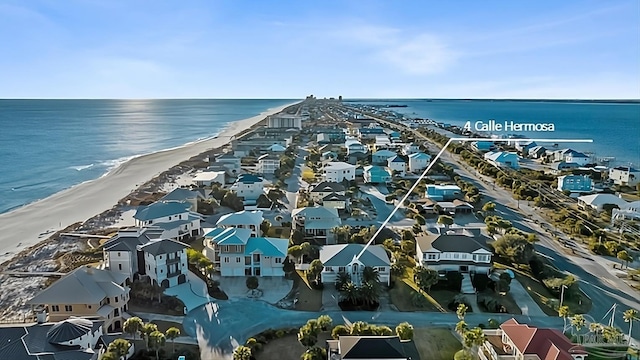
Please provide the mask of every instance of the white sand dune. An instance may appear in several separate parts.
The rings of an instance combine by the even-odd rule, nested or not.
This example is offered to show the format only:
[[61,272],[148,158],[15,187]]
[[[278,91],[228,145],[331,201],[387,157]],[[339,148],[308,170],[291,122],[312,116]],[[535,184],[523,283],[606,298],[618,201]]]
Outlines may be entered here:
[[292,104],[288,104],[268,110],[257,116],[232,123],[215,138],[197,142],[181,147],[137,157],[123,164],[101,178],[81,184],[7,213],[0,214],[0,263],[5,262],[21,251],[46,239],[52,233],[76,222],[82,222],[113,207],[121,199],[128,195],[139,186],[150,180],[164,171],[181,162],[208,150],[222,146],[228,143],[232,137],[262,120],[267,116],[281,111]]

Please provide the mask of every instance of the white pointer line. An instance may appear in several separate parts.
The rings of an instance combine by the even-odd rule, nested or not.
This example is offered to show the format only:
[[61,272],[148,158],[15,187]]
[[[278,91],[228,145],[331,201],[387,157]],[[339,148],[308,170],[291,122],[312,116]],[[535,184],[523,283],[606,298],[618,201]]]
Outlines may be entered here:
[[460,141],[464,142],[471,141],[481,141],[485,140],[505,142],[512,141],[529,141],[552,142],[561,142],[584,143],[592,143],[593,139],[513,139],[515,138],[507,139],[474,138],[450,138],[440,151],[427,167],[416,181],[394,208],[390,214],[380,226],[371,238],[365,245],[361,251],[356,255],[355,260],[358,260],[388,223],[394,215],[404,203],[419,183],[426,175],[431,168],[443,153],[452,141]]

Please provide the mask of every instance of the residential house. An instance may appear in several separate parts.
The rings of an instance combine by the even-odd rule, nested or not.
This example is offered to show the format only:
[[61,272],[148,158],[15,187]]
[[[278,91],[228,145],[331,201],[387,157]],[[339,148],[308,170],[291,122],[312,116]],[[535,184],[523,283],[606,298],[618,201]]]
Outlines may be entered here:
[[365,183],[379,184],[383,184],[391,181],[392,177],[391,172],[387,168],[379,166],[374,165],[364,166],[363,178]]
[[564,161],[568,162],[569,163],[576,163],[580,166],[584,166],[590,162],[590,157],[587,155],[583,153],[571,150],[565,153]]
[[[59,359],[66,360],[99,360],[110,341],[104,334],[102,321],[74,317],[59,322],[26,324],[4,325],[0,328],[0,359],[13,360],[55,360]],[[129,359],[135,351],[133,343],[124,359]]]
[[158,200],[165,202],[169,201],[186,202],[190,204],[189,210],[196,212],[197,210],[198,201],[206,198],[205,194],[210,192],[203,189],[193,190],[185,188],[176,188]]
[[324,207],[329,208],[333,208],[339,210],[339,211],[348,209],[349,203],[349,198],[343,194],[332,193],[321,199],[320,204]]
[[378,271],[380,283],[389,285],[390,279],[390,258],[382,245],[371,245],[365,248],[365,244],[338,244],[336,245],[324,245],[320,250],[320,260],[324,266],[321,276],[322,282],[326,284],[333,283],[337,280],[338,273],[343,272],[350,274],[352,281],[358,285],[362,283],[362,273],[365,267],[372,267]]
[[272,154],[276,154],[277,155],[282,154],[286,151],[286,147],[280,144],[274,144],[267,148],[267,152]]
[[515,148],[518,152],[524,156],[527,156],[530,149],[534,147],[538,146],[536,142],[527,140],[528,141],[519,141],[515,143]]
[[439,185],[431,184],[426,185],[425,197],[437,201],[451,201],[458,198],[462,197],[462,192],[460,188],[456,185],[449,185],[443,184]]
[[399,132],[395,131],[391,131],[388,135],[392,142],[397,142],[401,141],[401,135]]
[[391,146],[391,141],[387,135],[386,134],[384,135],[376,135],[375,139],[374,148],[377,149],[385,149]]
[[349,154],[347,157],[347,163],[354,165],[358,165],[363,162],[368,162],[369,155],[367,153],[355,152],[356,153]]
[[532,360],[536,359],[553,360],[583,360],[587,359],[588,354],[584,347],[573,343],[560,331],[556,329],[540,328],[533,327],[526,324],[520,324],[513,318],[502,323],[498,329],[483,329],[487,341],[478,349],[478,355],[481,360],[510,360],[517,359]]
[[273,174],[280,166],[280,158],[277,154],[266,153],[257,158],[258,162],[257,172],[264,175],[267,174]]
[[213,262],[215,267],[220,271],[221,276],[284,276],[283,264],[287,254],[289,239],[254,237],[248,228],[230,228],[216,228],[205,235],[204,244],[205,255]]
[[547,149],[543,146],[538,145],[533,147],[528,150],[528,157],[534,159],[539,159],[544,157],[546,153]]
[[610,169],[608,177],[614,184],[619,185],[624,185],[634,187],[640,182],[640,171],[630,167],[617,167]]
[[494,142],[490,141],[475,141],[471,143],[472,150],[473,149],[478,152],[485,152],[494,151],[496,147],[495,146]]
[[518,157],[517,153],[509,152],[496,151],[492,152],[489,152],[484,155],[484,159],[493,165],[499,168],[508,168],[517,169],[519,168]]
[[474,236],[469,232],[446,234],[424,234],[416,236],[416,260],[421,265],[436,270],[440,273],[445,273],[449,271],[457,271],[463,273],[480,273],[488,275],[492,265],[491,259],[492,255],[491,251],[484,245],[486,241],[481,235]]
[[188,271],[186,249],[190,246],[181,242],[170,239],[156,239],[138,247],[144,253],[145,270],[145,274],[149,277],[152,284],[161,286],[163,288],[169,288],[186,282]]
[[361,141],[363,140],[372,139],[370,140],[376,139],[377,136],[384,136],[388,138],[384,132],[384,129],[380,127],[368,127],[366,128],[362,128],[358,129],[358,136]]
[[287,128],[302,129],[302,123],[303,117],[296,115],[283,113],[279,113],[267,117],[267,128]]
[[[474,206],[467,202],[460,200],[456,199],[452,201],[440,201],[436,202],[438,206],[442,209],[442,212],[447,213],[452,215],[459,214],[468,214],[473,212]],[[425,200],[430,200],[429,198]]]
[[324,160],[335,161],[338,157],[337,153],[333,151],[326,151],[322,153],[322,160]]
[[263,212],[258,210],[250,211],[243,210],[243,211],[227,214],[220,217],[216,223],[216,227],[229,228],[238,228],[249,229],[252,237],[259,237],[261,234],[260,226],[263,220]]
[[397,154],[396,152],[384,149],[385,150],[379,150],[373,153],[371,157],[371,161],[373,165],[387,165],[387,160],[392,157],[396,156]]
[[591,177],[587,175],[564,175],[557,178],[558,181],[557,188],[560,192],[561,191],[567,190],[571,192],[589,192],[593,190],[593,185]]
[[390,158],[387,161],[388,168],[392,171],[394,175],[396,174],[400,176],[405,176],[405,174],[407,163],[405,159],[398,155],[395,156]]
[[327,196],[333,194],[345,195],[345,189],[344,185],[335,182],[327,181],[323,181],[318,184],[312,188],[309,192],[309,196],[314,202],[319,203]]
[[215,182],[221,185],[225,185],[226,179],[226,171],[203,171],[197,173],[192,180],[195,185],[199,187],[212,186]]
[[238,197],[242,198],[246,204],[255,203],[259,196],[264,193],[264,188],[265,182],[263,178],[259,176],[251,174],[240,174],[237,179],[229,188],[236,193]]
[[599,212],[603,210],[606,205],[616,205],[619,209],[628,204],[625,200],[615,195],[611,194],[594,194],[592,195],[587,195],[578,197],[578,205],[584,209],[591,208]]
[[316,141],[321,145],[344,142],[346,136],[342,129],[336,129],[339,131],[329,132],[324,132],[318,133],[316,137]]
[[327,340],[327,358],[333,360],[345,360],[356,359],[361,360],[365,359],[374,360],[408,360],[412,359],[407,354],[403,345],[398,336],[339,336],[338,340]]
[[569,163],[562,161],[560,162],[553,163],[549,165],[553,174],[560,174],[565,171],[566,171],[579,168],[579,164],[575,163]]
[[611,222],[614,225],[617,221],[629,219],[636,220],[640,220],[640,201],[636,201],[622,205],[619,209],[612,209]]
[[72,271],[53,283],[26,303],[37,308],[43,306],[48,316],[48,321],[55,322],[64,320],[73,317],[90,317],[104,321],[104,327],[109,332],[121,329],[123,322],[127,317],[129,294],[129,287],[125,284],[127,276],[121,273],[98,269],[86,264]]
[[139,247],[146,244],[152,240],[161,236],[161,232],[151,228],[131,228],[119,230],[117,234],[106,242],[103,246],[104,269],[125,275],[127,280],[127,284],[134,280],[134,274],[145,274],[145,269],[144,256]]
[[354,139],[349,139],[345,141],[345,146],[347,150],[347,155],[349,155],[357,153],[361,153],[365,154],[368,152],[368,148],[359,141]]
[[431,156],[422,152],[419,152],[408,155],[408,163],[409,171],[416,173],[424,171],[428,166],[430,164]]
[[401,151],[403,155],[407,156],[411,154],[416,153],[420,151],[420,146],[416,144],[412,143],[408,143],[410,144],[406,144],[403,146]]
[[306,238],[320,244],[335,244],[335,237],[332,230],[336,227],[341,226],[342,223],[336,208],[330,208],[322,206],[309,207],[299,208],[292,210],[292,229],[300,231],[304,233]]
[[238,175],[240,171],[241,167],[241,160],[240,156],[235,156],[232,152],[228,152],[223,154],[216,157],[214,162],[211,163],[211,165],[220,164],[226,169],[227,175],[234,177]]
[[134,215],[135,225],[138,227],[147,227],[151,226],[161,228],[163,231],[162,238],[183,239],[190,236],[198,236],[201,232],[200,222],[203,216],[190,210],[191,204],[187,202],[169,201],[159,201],[146,206],[140,206]]
[[331,162],[324,165],[323,176],[324,181],[338,182],[355,180],[355,166],[347,163],[341,162]]

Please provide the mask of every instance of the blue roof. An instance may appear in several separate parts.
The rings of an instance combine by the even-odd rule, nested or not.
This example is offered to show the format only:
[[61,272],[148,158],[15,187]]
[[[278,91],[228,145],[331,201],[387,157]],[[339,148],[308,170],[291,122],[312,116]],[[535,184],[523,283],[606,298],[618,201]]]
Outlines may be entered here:
[[261,253],[263,256],[274,257],[285,257],[287,254],[287,252],[289,241],[288,239],[274,238],[269,238],[260,237],[256,238],[249,238],[245,250],[245,255],[248,255],[257,252]]
[[204,237],[212,238],[212,242],[217,244],[230,245],[245,245],[247,241],[251,234],[251,230],[243,228],[215,228],[207,233]]
[[239,182],[246,183],[252,183],[261,182],[264,180],[260,177],[252,174],[240,174],[238,177],[237,181]]
[[419,153],[415,153],[408,156],[411,158],[416,159],[429,159],[432,157],[429,155],[421,152],[417,152]]
[[385,175],[389,176],[390,175],[389,171],[385,168],[380,166],[368,166],[364,168],[364,171],[370,173],[370,174],[381,175]]
[[399,156],[396,155],[396,156],[390,159],[392,163],[393,162],[400,162],[405,163],[406,161]]
[[184,213],[189,211],[190,204],[185,202],[169,201],[167,202],[158,202],[142,207],[138,208],[134,216],[134,218],[138,220],[145,221]]

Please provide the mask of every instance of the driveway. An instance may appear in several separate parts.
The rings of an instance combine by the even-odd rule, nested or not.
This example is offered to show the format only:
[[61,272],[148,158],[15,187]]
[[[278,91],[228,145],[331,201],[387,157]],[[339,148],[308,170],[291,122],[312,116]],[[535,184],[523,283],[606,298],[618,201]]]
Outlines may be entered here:
[[510,290],[509,292],[514,300],[520,308],[523,316],[538,316],[542,317],[547,316],[540,308],[537,303],[533,300],[529,294],[520,283],[520,282],[515,279],[510,282]]
[[[285,279],[282,277],[258,277],[259,285],[258,289],[262,291],[262,296],[256,299],[259,300],[265,301],[271,304],[275,304],[286,296],[291,291],[294,281]],[[246,281],[247,277],[242,276],[238,277],[219,277],[220,287],[227,295],[231,299],[247,299],[248,289],[246,286]]]
[[175,296],[183,302],[188,312],[205,304],[215,300],[215,299],[209,296],[206,283],[196,275],[189,271],[187,277],[188,281],[182,284],[169,288],[164,291],[165,294],[171,296]]

